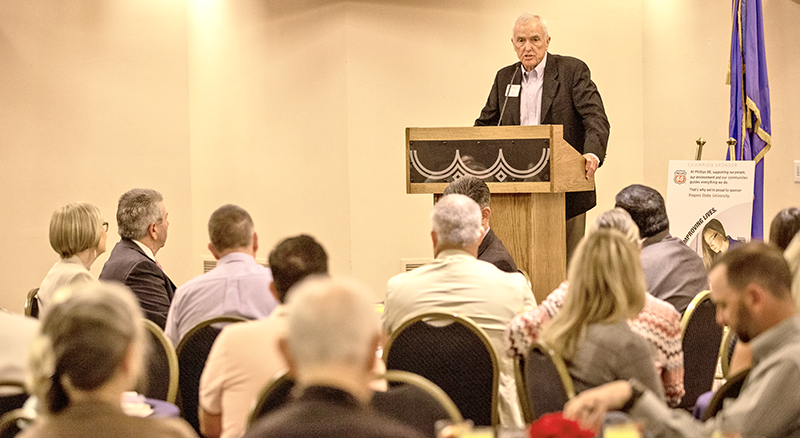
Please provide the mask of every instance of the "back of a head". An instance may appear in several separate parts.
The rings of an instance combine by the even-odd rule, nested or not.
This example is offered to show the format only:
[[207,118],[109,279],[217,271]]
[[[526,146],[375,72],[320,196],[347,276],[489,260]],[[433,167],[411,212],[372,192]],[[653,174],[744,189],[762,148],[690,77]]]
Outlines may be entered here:
[[148,226],[153,223],[161,223],[163,220],[163,212],[160,204],[163,200],[162,196],[159,192],[149,189],[133,189],[120,196],[116,215],[119,235],[123,238],[135,240],[139,240],[146,236]]
[[61,207],[55,210],[51,218],[49,230],[49,238],[51,246],[62,258],[66,259],[87,249],[98,247],[101,237],[101,229],[102,221],[100,211],[96,206],[86,203],[73,203]]
[[735,290],[742,291],[751,283],[758,284],[778,299],[782,300],[791,299],[792,276],[789,266],[780,249],[772,245],[759,241],[752,241],[729,250],[714,260],[711,270],[721,266],[726,267],[726,278],[729,285]]
[[480,240],[482,232],[481,227],[481,212],[478,204],[468,197],[460,194],[452,194],[443,197],[436,203],[431,214],[432,228],[436,234],[438,241],[437,246],[441,248],[463,248],[477,244]]
[[467,196],[478,204],[481,209],[490,206],[491,195],[487,184],[483,181],[471,175],[466,175],[450,183],[443,192],[443,197],[452,194],[459,194]]
[[568,358],[574,354],[577,343],[588,325],[596,323],[612,323],[635,316],[644,306],[646,289],[645,278],[640,264],[637,247],[620,232],[614,229],[599,229],[585,236],[578,246],[569,269],[569,287],[562,310],[545,329],[543,334],[545,342]]
[[641,246],[640,232],[638,227],[631,217],[628,212],[621,208],[615,208],[605,212],[598,216],[594,223],[592,223],[586,233],[589,234],[601,229],[615,229],[623,234],[630,242],[634,244],[637,248]]
[[337,279],[328,277],[317,277],[305,280],[294,289],[288,299],[288,331],[287,344],[297,367],[298,373],[302,375],[304,369],[331,366],[343,367],[368,372],[367,361],[372,360],[370,346],[380,330],[378,317],[370,300],[369,291],[362,285],[352,280]]
[[229,204],[221,207],[212,213],[208,223],[208,230],[211,243],[218,252],[222,252],[226,250],[247,247],[252,243],[252,238],[254,227],[253,220],[247,211],[236,205]]
[[[55,414],[70,405],[69,388],[89,392],[99,389],[113,378],[131,348],[136,348],[140,362],[144,347],[144,332],[143,315],[133,294],[123,285],[102,282],[98,283],[86,283],[59,290],[41,326],[41,332],[33,344],[30,353],[30,383],[35,393],[43,402],[46,411]],[[141,363],[136,363],[136,370],[141,369]]]
[[777,246],[782,250],[785,250],[794,237],[800,230],[800,209],[793,207],[782,209],[775,217],[771,223],[770,229],[769,242]]
[[324,248],[312,237],[305,234],[285,239],[278,244],[269,255],[269,265],[272,271],[273,281],[280,301],[285,302],[287,292],[296,284],[307,277],[313,275],[324,275],[328,273],[328,258]]
[[615,207],[621,208],[627,211],[638,227],[642,238],[646,238],[669,229],[669,222],[663,197],[656,190],[646,186],[638,184],[634,184],[623,189],[617,194]]

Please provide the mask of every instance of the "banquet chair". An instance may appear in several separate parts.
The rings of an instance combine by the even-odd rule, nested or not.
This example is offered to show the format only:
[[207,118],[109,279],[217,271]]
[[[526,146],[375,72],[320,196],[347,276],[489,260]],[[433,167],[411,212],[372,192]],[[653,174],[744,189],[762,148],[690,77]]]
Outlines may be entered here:
[[514,363],[514,369],[520,405],[525,421],[528,425],[547,413],[560,412],[566,403],[575,395],[573,383],[563,359],[554,351],[538,341],[532,345],[525,356],[517,356]]
[[738,341],[738,338],[732,329],[726,327],[721,341],[720,354],[720,363],[722,371],[722,377],[727,379],[729,377],[730,369],[730,364],[735,346]]
[[388,370],[382,377],[389,383],[386,392],[374,391],[371,401],[371,406],[380,412],[399,421],[417,429],[422,435],[432,438],[436,437],[436,422],[442,420],[450,424],[457,424],[463,421],[461,414],[456,405],[444,391],[426,378],[413,373],[397,370]]
[[39,314],[39,310],[38,295],[39,287],[32,289],[27,294],[24,306],[24,315],[38,319]]
[[730,398],[737,398],[741,390],[745,380],[751,371],[751,368],[746,368],[729,377],[724,385],[719,388],[714,394],[708,406],[703,414],[702,420],[705,421],[714,417],[722,409],[723,401]]
[[25,402],[30,397],[23,382],[15,381],[4,381],[0,381],[0,388],[7,389],[13,391],[6,395],[0,395],[0,416],[17,409],[21,408]]
[[188,331],[179,343],[176,349],[179,369],[178,376],[178,396],[177,403],[181,411],[181,415],[200,435],[198,413],[199,386],[201,375],[212,346],[221,330],[220,324],[242,322],[247,320],[240,317],[224,316],[203,321]]
[[291,394],[295,384],[294,379],[288,375],[288,368],[285,368],[274,375],[262,390],[253,409],[250,414],[248,421],[248,427],[250,427],[259,420],[271,412],[285,405],[291,398]]
[[498,405],[499,365],[498,359],[486,333],[469,318],[460,316],[441,313],[427,313],[408,320],[392,333],[384,349],[384,354],[387,370],[400,370],[414,373],[426,378],[441,388],[455,403],[463,417],[473,421],[476,426],[495,426],[499,424]]
[[149,398],[175,403],[178,390],[179,374],[178,358],[174,348],[162,329],[151,320],[143,319],[148,333],[149,347],[146,364],[146,371],[140,379],[137,391]]
[[710,300],[710,291],[702,291],[692,300],[682,318],[681,324],[685,374],[684,379],[685,394],[678,407],[691,411],[698,397],[702,394],[711,390],[713,385],[723,332],[723,328],[716,323],[716,305]]

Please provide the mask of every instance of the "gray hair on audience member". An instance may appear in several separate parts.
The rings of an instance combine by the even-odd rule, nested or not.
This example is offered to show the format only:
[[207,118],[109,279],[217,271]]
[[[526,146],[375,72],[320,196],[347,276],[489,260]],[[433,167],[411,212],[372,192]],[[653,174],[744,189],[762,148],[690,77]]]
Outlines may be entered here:
[[29,359],[29,385],[42,402],[47,412],[56,414],[70,405],[69,391],[77,390],[88,392],[99,389],[113,378],[131,348],[135,348],[135,361],[131,375],[134,380],[141,370],[143,357],[145,353],[143,314],[135,297],[128,288],[119,284],[102,282],[98,283],[84,283],[59,290],[42,323],[39,334],[32,344]]
[[252,242],[254,227],[253,221],[249,213],[239,206],[228,204],[219,208],[211,214],[208,224],[208,230],[211,243],[218,252],[230,249],[240,248],[249,246]]
[[615,208],[605,212],[598,216],[594,223],[590,225],[587,235],[600,229],[615,229],[619,231],[632,243],[638,248],[641,249],[642,240],[640,236],[639,228],[628,213],[623,208]]
[[334,365],[366,370],[367,361],[374,360],[375,351],[370,351],[370,343],[381,333],[378,316],[373,307],[368,289],[357,281],[326,277],[312,277],[303,281],[291,290],[287,300],[288,320],[287,344],[298,370],[302,375],[304,368]]
[[451,194],[441,198],[435,205],[431,214],[432,228],[438,239],[437,246],[445,248],[462,248],[479,243],[482,234],[481,227],[481,212],[477,203],[468,197],[460,194]]
[[533,14],[529,13],[523,13],[515,20],[514,27],[515,28],[518,26],[526,24],[532,21],[538,21],[541,25],[544,32],[544,39],[546,40],[549,36],[549,31],[547,26],[545,20],[538,15]]
[[663,197],[655,189],[639,184],[633,184],[621,190],[616,196],[615,200],[616,202],[615,206],[626,210],[639,228],[641,238],[647,238],[669,229],[669,222]]
[[140,240],[146,236],[149,225],[154,223],[159,225],[163,220],[163,212],[160,204],[163,200],[162,196],[159,192],[149,189],[132,189],[121,196],[118,203],[117,213],[116,215],[119,235],[123,238],[135,240]]
[[490,206],[490,201],[491,197],[489,188],[485,182],[471,175],[467,175],[457,179],[449,184],[442,194],[445,196],[452,194],[459,194],[467,196],[478,204],[481,209]]

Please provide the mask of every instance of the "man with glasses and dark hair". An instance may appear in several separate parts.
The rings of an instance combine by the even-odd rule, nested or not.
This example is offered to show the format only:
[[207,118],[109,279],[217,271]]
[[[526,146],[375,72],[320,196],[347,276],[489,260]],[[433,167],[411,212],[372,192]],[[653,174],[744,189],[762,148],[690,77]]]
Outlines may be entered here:
[[162,196],[158,191],[147,189],[132,189],[121,196],[118,203],[117,216],[118,231],[122,239],[116,244],[104,266],[99,278],[103,280],[120,282],[129,287],[137,297],[146,317],[164,329],[167,315],[175,290],[174,284],[156,261],[156,254],[165,244],[169,227],[168,213],[164,205]]

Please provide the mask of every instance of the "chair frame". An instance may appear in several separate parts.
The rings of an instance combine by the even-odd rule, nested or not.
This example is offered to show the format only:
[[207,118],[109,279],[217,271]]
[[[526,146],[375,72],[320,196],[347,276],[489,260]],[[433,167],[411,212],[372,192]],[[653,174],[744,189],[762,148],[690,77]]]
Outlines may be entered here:
[[730,362],[729,358],[730,354],[731,340],[734,335],[734,331],[729,327],[725,325],[723,336],[721,342],[720,351],[719,355],[722,372],[722,376],[727,379],[729,377],[730,367]]
[[248,429],[254,425],[261,417],[261,413],[267,400],[271,394],[275,392],[278,387],[284,382],[288,380],[293,380],[293,377],[289,373],[289,368],[287,367],[277,372],[262,389],[259,394],[255,405],[248,416],[247,427]]
[[154,335],[155,335],[164,349],[167,357],[169,370],[169,383],[166,401],[175,405],[178,391],[179,377],[179,365],[176,351],[172,344],[166,336],[163,330],[155,323],[145,318],[144,323],[147,330]]
[[441,388],[431,381],[424,377],[414,373],[400,370],[387,370],[382,377],[391,383],[403,383],[412,385],[424,391],[437,400],[447,412],[453,425],[463,422],[463,417],[455,403],[452,400]]
[[18,428],[17,423],[18,420],[25,420],[29,422],[35,421],[35,413],[29,409],[24,409],[16,409],[0,416],[0,436],[5,436],[12,427]]
[[[38,287],[30,290],[27,294],[26,299],[24,305],[24,315],[38,319],[38,317],[40,310],[38,300],[38,292],[40,288]],[[33,315],[33,303],[36,299],[36,315]]]
[[499,377],[500,371],[499,361],[493,346],[487,333],[470,318],[462,315],[437,312],[432,312],[419,315],[408,320],[402,324],[391,334],[384,347],[383,357],[385,362],[388,357],[392,345],[399,335],[408,327],[418,322],[441,321],[461,324],[478,336],[481,341],[490,355],[493,371],[493,377],[491,403],[491,421],[493,426],[499,425],[499,414],[498,410],[499,398]]
[[[517,383],[517,393],[524,420],[528,425],[533,422],[541,416],[536,414],[527,392],[528,384],[524,370],[524,365],[525,357],[521,356],[516,356],[513,363],[514,367],[514,376]],[[558,373],[568,399],[569,400],[575,397],[574,384],[568,370],[568,368],[562,357],[553,350],[540,342],[535,342],[530,347],[528,351],[536,350],[550,357]]]
[[752,368],[746,368],[736,373],[729,377],[725,384],[720,387],[714,394],[709,403],[703,415],[702,421],[706,421],[715,416],[722,409],[722,405],[725,398],[732,398],[727,396],[731,387],[738,384],[742,384],[749,374]]

